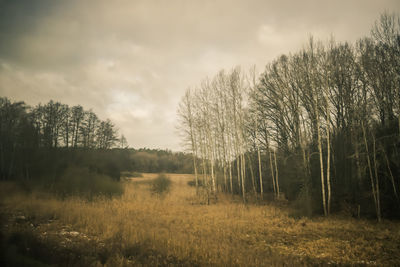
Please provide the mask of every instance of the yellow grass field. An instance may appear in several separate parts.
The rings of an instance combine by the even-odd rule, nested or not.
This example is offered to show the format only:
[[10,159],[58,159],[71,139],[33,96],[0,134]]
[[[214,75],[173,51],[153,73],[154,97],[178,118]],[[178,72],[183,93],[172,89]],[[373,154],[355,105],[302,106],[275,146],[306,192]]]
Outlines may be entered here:
[[[172,188],[165,196],[153,195],[149,189],[151,180],[158,174],[144,174],[142,178],[135,178],[124,180],[125,192],[121,197],[112,199],[99,199],[89,202],[75,197],[62,201],[43,193],[22,194],[11,184],[3,183],[1,187],[1,195],[2,231],[4,236],[20,232],[27,233],[35,240],[36,244],[47,245],[53,250],[47,258],[60,257],[67,260],[58,265],[105,266],[299,266],[322,265],[388,266],[400,266],[400,223],[385,221],[379,224],[371,221],[337,217],[323,218],[307,218],[295,219],[288,216],[289,210],[283,204],[245,205],[229,196],[220,195],[216,204],[204,205],[202,198],[196,195],[195,188],[188,186],[187,182],[193,179],[193,175],[167,174],[172,179]],[[36,256],[45,253],[38,251]]]

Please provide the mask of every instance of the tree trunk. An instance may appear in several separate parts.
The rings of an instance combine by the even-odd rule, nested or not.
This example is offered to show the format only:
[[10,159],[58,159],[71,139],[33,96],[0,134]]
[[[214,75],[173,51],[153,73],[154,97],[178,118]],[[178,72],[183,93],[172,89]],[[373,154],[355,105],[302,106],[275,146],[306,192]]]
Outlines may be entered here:
[[255,184],[255,180],[253,168],[252,164],[251,157],[248,153],[247,155],[248,157],[249,166],[252,182],[253,192],[256,197],[257,197],[257,192]]
[[277,199],[280,199],[280,195],[279,178],[278,167],[277,163],[277,159],[275,149],[274,152],[274,156],[275,172],[276,187],[277,193]]
[[329,104],[327,96],[326,97],[326,104],[327,124],[327,171],[326,175],[328,194],[328,204],[327,211],[328,215],[330,214],[331,204],[331,192],[330,173],[330,160],[331,156],[330,147],[331,149],[330,142],[330,113]]
[[377,208],[377,214],[378,220],[380,223],[381,219],[381,215],[380,196],[380,191],[379,182],[378,169],[376,157],[376,142],[374,134],[373,137],[373,152],[374,168],[376,187],[375,185],[376,193],[377,204],[376,202]]
[[277,192],[276,188],[276,184],[275,179],[273,163],[272,157],[272,153],[268,148],[269,157],[270,167],[272,179],[273,187],[274,197],[276,197]]
[[366,151],[367,161],[368,165],[369,173],[370,178],[371,186],[372,191],[374,200],[376,212],[378,221],[381,221],[380,208],[378,204],[377,194],[376,191],[375,184],[372,172],[372,167],[370,158],[369,153],[368,144],[366,136],[366,132],[365,127],[363,121],[361,121],[361,123],[363,134],[364,143]]
[[[327,210],[326,199],[325,188],[324,169],[323,162],[322,145],[321,136],[319,126],[319,121],[318,114],[316,120],[317,133],[318,149],[319,153],[320,165],[320,171],[321,183],[322,201],[323,205],[324,215],[327,216]],[[318,109],[318,108],[319,107],[315,108]]]
[[229,160],[228,165],[229,171],[230,187],[231,193],[233,196],[233,185],[232,170],[232,164],[230,160]]
[[262,201],[263,199],[263,185],[262,172],[261,157],[259,147],[257,146],[258,162],[259,168],[259,172],[260,188],[260,195]]
[[386,163],[390,177],[394,193],[394,194],[396,198],[398,203],[400,204],[399,197],[397,191],[393,174],[390,167],[390,163],[386,152],[383,146],[381,146],[381,148],[383,152]]
[[241,168],[242,176],[241,174],[242,190],[243,202],[246,203],[246,199],[245,182],[245,158],[243,153],[241,156],[242,160],[241,161]]

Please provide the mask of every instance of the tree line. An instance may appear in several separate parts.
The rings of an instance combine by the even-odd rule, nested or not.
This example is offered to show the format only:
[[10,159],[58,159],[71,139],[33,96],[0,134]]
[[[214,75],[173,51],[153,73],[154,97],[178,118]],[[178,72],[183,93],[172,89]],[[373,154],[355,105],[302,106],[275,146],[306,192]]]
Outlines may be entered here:
[[[31,107],[22,102],[14,102],[4,97],[0,97],[0,180],[17,180],[31,181],[35,183],[46,183],[50,185],[56,182],[64,176],[70,177],[69,173],[75,174],[79,173],[104,174],[117,181],[119,180],[121,171],[152,172],[192,173],[191,156],[185,153],[165,150],[143,148],[139,149],[129,148],[126,139],[123,135],[119,136],[118,132],[113,123],[108,119],[102,121],[92,110],[85,110],[82,106],[78,105],[72,107],[58,102],[50,101],[46,104],[41,104]],[[80,180],[89,179],[82,176]]]
[[244,203],[251,195],[262,199],[271,195],[276,199],[286,198],[304,214],[310,215],[315,213],[327,215],[333,212],[344,211],[354,216],[375,216],[379,221],[383,217],[400,217],[399,185],[400,143],[400,19],[398,15],[384,13],[371,29],[371,35],[354,43],[330,41],[326,43],[316,41],[311,37],[303,49],[294,53],[280,56],[266,65],[264,72],[258,77],[254,68],[247,72],[238,67],[228,71],[222,70],[212,78],[206,78],[197,86],[187,90],[178,107],[181,132],[187,148],[193,154],[193,167],[197,185],[203,184],[211,194],[221,191],[242,195]]
[[20,178],[29,178],[45,169],[51,169],[51,166],[38,166],[43,162],[52,158],[61,151],[74,150],[74,151],[91,149],[108,150],[116,146],[126,146],[126,139],[122,136],[118,139],[116,128],[110,120],[101,121],[94,112],[85,110],[80,105],[69,107],[68,105],[57,102],[51,101],[44,105],[40,104],[34,107],[29,107],[23,102],[12,102],[3,96],[0,100],[0,180],[6,180]]
[[154,149],[144,148],[137,149],[129,148],[129,154],[131,165],[131,169],[136,172],[159,173],[163,172],[172,173],[181,173],[185,174],[189,173],[193,173],[192,158],[190,154],[181,152],[173,152],[169,150]]

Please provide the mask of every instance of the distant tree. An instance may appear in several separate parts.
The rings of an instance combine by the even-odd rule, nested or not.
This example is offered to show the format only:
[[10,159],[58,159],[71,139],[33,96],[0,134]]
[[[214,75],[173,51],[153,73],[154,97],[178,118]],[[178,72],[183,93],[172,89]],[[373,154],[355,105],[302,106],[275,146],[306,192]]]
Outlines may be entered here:
[[71,146],[77,148],[80,140],[80,134],[81,124],[84,118],[85,113],[84,112],[83,107],[79,105],[71,108],[71,128],[72,132],[71,141]]
[[82,147],[87,148],[95,148],[96,146],[96,131],[98,127],[99,121],[98,117],[97,116],[94,112],[90,110],[91,111],[84,111],[84,117],[80,127],[80,131],[82,138]]
[[119,139],[119,147],[123,149],[128,148],[128,144],[126,139],[124,135],[122,134],[120,138]]
[[7,179],[15,178],[18,171],[17,167],[21,156],[24,134],[25,124],[30,123],[27,119],[26,106],[24,102],[16,102],[12,103],[6,98],[1,97],[0,100],[0,179],[4,180]]
[[102,121],[100,122],[96,132],[97,132],[97,142],[98,148],[103,149],[109,149],[113,147],[118,139],[116,134],[116,130],[115,127],[112,122],[108,119],[106,121]]

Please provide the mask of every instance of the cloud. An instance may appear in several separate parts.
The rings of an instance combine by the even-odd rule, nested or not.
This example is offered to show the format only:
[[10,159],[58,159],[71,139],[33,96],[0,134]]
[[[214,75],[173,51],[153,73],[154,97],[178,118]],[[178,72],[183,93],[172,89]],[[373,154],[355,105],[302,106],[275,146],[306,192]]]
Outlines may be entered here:
[[45,103],[51,99],[72,105],[82,104],[86,109],[91,109],[103,119],[111,118],[133,147],[155,147],[179,150],[179,138],[175,130],[177,105],[186,88],[198,85],[204,77],[213,75],[222,68],[229,69],[239,64],[247,68],[255,63],[260,71],[265,64],[282,53],[292,52],[300,48],[312,33],[317,38],[325,39],[333,33],[337,39],[353,41],[367,34],[374,20],[385,10],[400,12],[399,4],[396,0],[373,1],[312,1],[265,1],[257,0],[243,1],[235,0],[207,1],[181,0],[159,1],[154,0],[84,1],[77,0],[65,1],[39,0],[0,0],[0,95],[17,100],[24,100],[29,104]]

